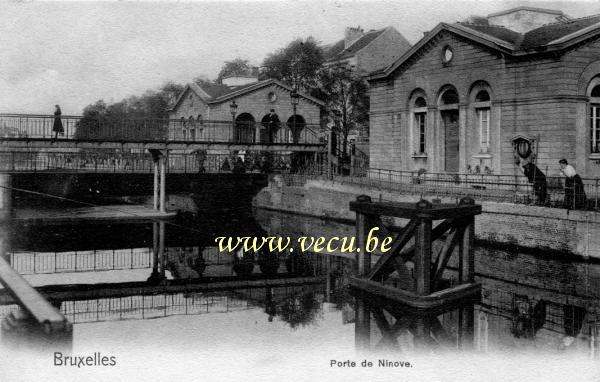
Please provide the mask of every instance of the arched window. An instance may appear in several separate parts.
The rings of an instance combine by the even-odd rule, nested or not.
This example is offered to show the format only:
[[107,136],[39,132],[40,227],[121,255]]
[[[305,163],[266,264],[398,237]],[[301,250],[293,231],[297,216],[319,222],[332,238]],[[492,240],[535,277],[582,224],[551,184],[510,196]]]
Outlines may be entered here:
[[416,89],[411,97],[409,105],[410,111],[410,143],[413,156],[425,156],[427,151],[427,105],[426,96],[422,89]]
[[459,98],[457,93],[455,89],[447,89],[442,95],[441,100],[443,105],[449,105],[458,104],[459,102]]
[[593,78],[588,87],[588,94],[590,101],[590,125],[591,153],[596,154],[600,154],[600,76]]
[[479,91],[478,91],[475,98],[475,102],[488,102],[490,101],[490,97],[488,92],[485,90],[481,90]]
[[471,94],[475,94],[473,98],[471,98],[472,106],[475,110],[475,124],[477,128],[479,139],[479,152],[484,154],[489,152],[490,144],[491,107],[491,98],[488,84],[483,81],[478,81],[472,88]]

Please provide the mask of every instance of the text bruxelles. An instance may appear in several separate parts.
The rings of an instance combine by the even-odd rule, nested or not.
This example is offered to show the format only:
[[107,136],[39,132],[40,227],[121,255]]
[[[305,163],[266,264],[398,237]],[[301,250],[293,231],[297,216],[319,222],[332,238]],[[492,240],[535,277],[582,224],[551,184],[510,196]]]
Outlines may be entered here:
[[[233,252],[242,250],[245,252],[252,251],[257,252],[268,249],[271,252],[283,252],[289,249],[290,253],[294,251],[294,247],[290,246],[293,240],[289,237],[276,237],[272,236],[264,237],[252,237],[248,236],[240,237],[225,237],[223,236],[214,238],[218,244],[220,252]],[[302,236],[297,239],[301,252],[328,253],[336,252],[349,253],[353,253],[360,252],[360,248],[356,246],[356,237],[339,237],[335,236],[328,239],[324,237],[318,237]],[[369,232],[366,239],[365,250],[370,253],[375,252],[381,242],[380,252],[385,253],[391,249],[392,237],[385,237],[380,241],[374,234],[380,227],[374,227]]]

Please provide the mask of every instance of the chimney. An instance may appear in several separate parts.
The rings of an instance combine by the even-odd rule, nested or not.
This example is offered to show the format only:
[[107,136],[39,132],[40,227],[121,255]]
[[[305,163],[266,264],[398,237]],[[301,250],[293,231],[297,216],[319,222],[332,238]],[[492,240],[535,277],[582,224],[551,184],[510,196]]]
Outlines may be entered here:
[[347,27],[345,30],[344,45],[344,49],[348,48],[350,46],[364,35],[364,31],[359,26],[355,28],[353,27]]

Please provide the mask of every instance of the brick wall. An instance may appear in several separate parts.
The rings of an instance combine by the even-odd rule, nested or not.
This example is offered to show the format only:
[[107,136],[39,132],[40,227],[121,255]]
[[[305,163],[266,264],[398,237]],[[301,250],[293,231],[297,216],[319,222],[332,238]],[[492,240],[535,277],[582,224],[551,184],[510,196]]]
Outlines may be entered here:
[[178,120],[183,117],[187,120],[191,116],[195,119],[197,119],[198,115],[202,115],[202,118],[206,120],[212,118],[208,116],[208,108],[206,103],[194,92],[188,88],[185,92],[182,99],[174,110],[170,114],[170,119],[176,119]]
[[[588,257],[600,258],[600,213],[589,211],[571,211],[560,209],[482,201],[483,214],[476,217],[476,238],[482,241],[517,248],[529,248],[548,253],[573,254]],[[258,193],[254,200],[255,206],[329,218],[351,220],[355,220],[355,213],[349,210],[349,203],[355,200],[358,195],[365,194],[376,200],[417,203],[421,196],[406,194],[362,186],[343,184],[331,181],[310,180],[302,187],[288,187],[280,175],[270,178],[269,186]],[[451,199],[440,196],[442,203],[455,203],[456,199]],[[396,219],[396,224],[405,225],[405,220]]]
[[[600,166],[589,158],[589,125],[584,87],[595,74],[600,74],[600,44],[597,40],[567,51],[561,56],[539,56],[527,59],[508,59],[488,48],[443,30],[418,52],[414,61],[404,69],[388,79],[371,83],[371,167],[378,168],[415,171],[422,167],[432,171],[444,171],[444,125],[437,107],[440,90],[446,85],[452,85],[459,93],[460,133],[460,172],[466,172],[468,166],[481,160],[473,156],[478,152],[479,128],[474,113],[472,85],[481,80],[489,84],[492,112],[490,127],[491,146],[489,164],[495,174],[515,174],[518,170],[514,163],[511,139],[519,133],[538,140],[538,163],[544,172],[547,168],[550,175],[558,175],[558,160],[564,157],[575,164],[583,176],[600,176]],[[416,89],[422,89],[426,96],[428,111],[427,158],[413,158],[409,140],[412,115],[409,104],[411,93]],[[454,56],[450,64],[445,66],[441,61],[442,50],[447,44],[453,48]]]
[[[293,116],[293,109],[290,100],[290,93],[288,90],[275,85],[272,85],[253,92],[245,94],[235,99],[237,106],[237,115],[244,113],[248,113],[252,115],[256,121],[261,121],[263,117],[269,114],[270,109],[274,109],[281,122],[286,122],[289,118]],[[301,115],[305,119],[306,123],[320,124],[320,107],[316,104],[301,97],[297,109],[297,115]],[[231,120],[230,106],[231,100],[225,102],[211,105],[211,119],[216,120]],[[273,91],[277,97],[275,102],[270,102],[267,95]]]

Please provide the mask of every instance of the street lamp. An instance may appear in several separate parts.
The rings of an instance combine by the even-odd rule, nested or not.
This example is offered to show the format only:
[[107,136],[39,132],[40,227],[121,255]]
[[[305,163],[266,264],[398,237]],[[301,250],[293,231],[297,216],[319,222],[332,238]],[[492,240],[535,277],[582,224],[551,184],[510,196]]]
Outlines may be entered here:
[[293,122],[292,133],[292,137],[294,137],[296,133],[296,118],[297,106],[299,103],[299,95],[296,89],[294,88],[293,88],[290,95],[291,99],[291,103],[293,108]]
[[234,138],[234,140],[236,140],[235,133],[235,118],[237,111],[238,106],[235,101],[236,100],[233,100],[230,105],[230,110],[232,117],[232,130]]

